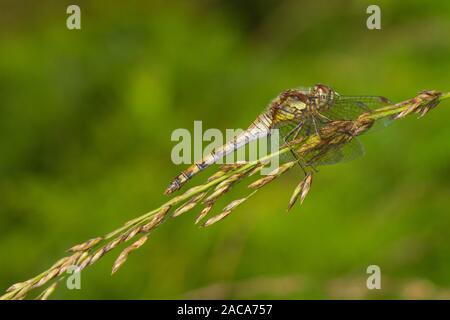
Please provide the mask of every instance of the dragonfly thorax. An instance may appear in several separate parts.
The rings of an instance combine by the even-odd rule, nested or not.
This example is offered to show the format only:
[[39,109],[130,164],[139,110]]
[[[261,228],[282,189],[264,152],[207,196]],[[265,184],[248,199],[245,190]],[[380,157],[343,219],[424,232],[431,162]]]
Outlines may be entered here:
[[330,87],[322,84],[317,84],[313,87],[305,89],[289,89],[280,94],[270,105],[270,117],[273,122],[271,125],[286,121],[302,121],[306,119],[311,119],[322,111],[326,111],[332,107],[338,94]]

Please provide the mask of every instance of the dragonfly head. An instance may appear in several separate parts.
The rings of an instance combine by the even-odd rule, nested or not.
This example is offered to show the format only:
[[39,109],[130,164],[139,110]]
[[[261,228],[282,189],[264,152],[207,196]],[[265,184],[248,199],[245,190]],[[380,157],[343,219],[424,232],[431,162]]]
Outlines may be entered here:
[[326,85],[321,84],[317,84],[314,86],[312,98],[314,103],[318,108],[329,107],[333,101],[335,96],[337,93],[330,87]]

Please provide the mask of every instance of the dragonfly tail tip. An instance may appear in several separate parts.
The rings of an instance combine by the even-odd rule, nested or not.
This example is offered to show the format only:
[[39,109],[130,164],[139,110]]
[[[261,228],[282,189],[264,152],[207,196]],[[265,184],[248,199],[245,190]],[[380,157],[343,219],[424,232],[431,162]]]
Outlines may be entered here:
[[173,193],[173,192],[177,190],[181,187],[180,182],[179,184],[177,180],[176,180],[172,182],[167,188],[164,192],[165,195],[169,195]]
[[164,195],[169,195],[175,191],[170,185],[164,192]]

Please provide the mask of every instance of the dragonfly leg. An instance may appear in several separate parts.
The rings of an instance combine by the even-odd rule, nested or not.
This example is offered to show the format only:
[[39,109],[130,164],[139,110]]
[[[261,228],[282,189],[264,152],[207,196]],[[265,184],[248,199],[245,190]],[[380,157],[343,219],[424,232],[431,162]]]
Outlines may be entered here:
[[[321,138],[320,132],[317,125],[316,118],[313,114],[312,116],[311,116],[314,128],[317,135]],[[312,161],[308,161],[310,162],[306,164],[311,167],[315,172],[319,172],[313,164],[314,162]]]
[[[298,136],[300,132],[301,128],[300,126],[296,131],[292,139],[293,140],[295,140]],[[303,126],[303,123],[302,124]]]
[[312,168],[315,173],[318,173],[320,171],[312,164],[308,164],[308,166]]
[[294,138],[290,140],[295,140],[304,124],[303,120],[302,122],[300,122],[284,137],[284,141],[286,144],[289,140],[289,137],[294,134]]
[[326,122],[330,122],[333,120],[329,118],[319,112],[317,112],[318,120],[323,124],[328,123]]
[[[293,136],[292,140],[291,141],[296,139],[298,136],[304,124],[304,122],[300,122],[299,124],[284,137],[284,142],[288,144],[289,138],[292,134]],[[295,159],[296,159],[298,164],[301,168],[305,175],[307,174],[305,167],[305,163],[304,159],[299,156],[296,151],[289,147],[291,153]]]
[[306,169],[305,168],[306,164],[302,158],[298,155],[296,151],[291,148],[290,147],[290,151],[294,158],[296,159],[297,163],[300,167],[305,175],[307,175]]
[[[291,148],[291,154],[292,152],[294,156],[298,161],[299,166],[301,167],[305,175],[307,174],[307,173],[304,166],[307,165],[302,157],[301,160],[297,153],[293,150]],[[300,132],[300,129],[296,131],[292,140],[295,140]],[[317,169],[315,167],[311,166],[313,169],[313,170],[317,172]]]
[[316,174],[318,171],[318,169],[310,162],[306,163],[303,157],[299,156],[297,152],[295,150],[291,149],[290,150],[291,152],[294,157],[297,161],[298,166],[299,165],[303,172],[305,176],[308,174],[307,168],[311,168]]
[[315,116],[313,115],[311,115],[312,122],[314,127],[314,129],[317,135],[320,137],[320,132],[319,132]]

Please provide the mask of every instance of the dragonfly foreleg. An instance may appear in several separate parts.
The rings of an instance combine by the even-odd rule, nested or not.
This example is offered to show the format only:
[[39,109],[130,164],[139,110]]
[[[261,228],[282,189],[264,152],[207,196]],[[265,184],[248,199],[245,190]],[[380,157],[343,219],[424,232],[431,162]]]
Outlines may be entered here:
[[292,139],[293,140],[295,140],[298,136],[303,125],[303,124],[302,122],[302,126],[299,127],[296,131]]

